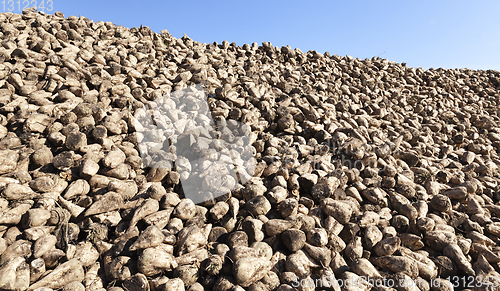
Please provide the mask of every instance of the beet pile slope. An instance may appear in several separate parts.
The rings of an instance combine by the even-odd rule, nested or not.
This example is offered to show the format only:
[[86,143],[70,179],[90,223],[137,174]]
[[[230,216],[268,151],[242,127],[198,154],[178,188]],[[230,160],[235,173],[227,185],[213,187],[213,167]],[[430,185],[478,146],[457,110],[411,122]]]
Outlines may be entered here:
[[[108,22],[94,22],[82,17],[24,12],[20,14],[0,13],[0,290],[158,290],[368,290],[453,290],[453,284],[472,286],[469,290],[488,290],[500,284],[500,204],[500,73],[496,71],[417,69],[379,58],[363,60],[275,46],[268,43],[238,46],[229,42],[202,44],[186,36],[177,40],[165,30],[158,34],[145,27],[128,29]],[[134,112],[162,98],[176,101],[174,92],[188,90],[201,83],[208,107],[218,126],[209,134],[201,130],[171,143],[172,148],[186,146],[205,158],[202,162],[185,159],[168,162],[169,151],[157,152],[164,160],[145,165],[140,146],[145,136],[137,134]],[[202,177],[204,190],[213,191],[228,187],[224,195],[197,204],[185,197],[182,182],[188,176]],[[241,134],[247,134],[255,164],[251,172],[241,153],[214,150],[220,140],[233,142]],[[230,155],[239,176],[249,181],[231,178],[224,166],[213,174],[211,164]],[[183,111],[167,110],[166,116],[179,130],[194,120]],[[400,286],[401,282],[416,282],[416,287]],[[205,104],[192,103],[194,109]]]

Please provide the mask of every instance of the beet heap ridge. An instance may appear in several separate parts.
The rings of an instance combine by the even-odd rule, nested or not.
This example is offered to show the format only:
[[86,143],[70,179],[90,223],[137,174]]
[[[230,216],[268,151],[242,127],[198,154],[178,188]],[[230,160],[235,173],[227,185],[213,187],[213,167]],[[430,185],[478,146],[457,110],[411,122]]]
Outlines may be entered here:
[[[92,22],[88,18],[26,11],[22,14],[2,13],[0,21],[0,290],[131,290],[137,291],[230,290],[431,290],[449,290],[466,284],[470,290],[497,290],[500,278],[500,183],[500,72],[463,69],[418,69],[379,58],[363,60],[284,47],[279,48],[267,43],[238,46],[229,42],[202,44],[185,36],[177,40],[165,30],[158,34],[145,27],[129,29],[106,21]],[[199,191],[212,196],[198,203],[188,198],[189,179],[201,182]],[[159,113],[154,125],[137,124],[136,113],[142,110],[144,118],[151,111]],[[197,112],[201,108],[210,108],[210,115]],[[415,288],[400,284],[414,282]]]

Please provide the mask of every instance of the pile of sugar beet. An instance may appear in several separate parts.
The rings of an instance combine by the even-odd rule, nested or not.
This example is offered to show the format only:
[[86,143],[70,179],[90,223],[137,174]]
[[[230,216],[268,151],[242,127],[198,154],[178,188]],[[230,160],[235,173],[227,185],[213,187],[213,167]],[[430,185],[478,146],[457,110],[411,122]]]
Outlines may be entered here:
[[[489,70],[411,68],[379,57],[364,60],[270,45],[266,43],[239,46],[229,42],[202,44],[186,36],[176,39],[165,30],[158,34],[143,26],[129,29],[109,22],[94,22],[86,18],[25,11],[21,14],[0,13],[0,290],[107,290],[111,291],[296,290],[500,290],[500,118],[500,72]],[[144,165],[133,120],[134,112],[153,100],[202,83],[213,118],[226,128],[211,138],[231,138],[236,120],[251,130],[252,153],[257,163],[248,183],[235,182],[229,193],[198,204],[185,197],[180,177],[194,168],[188,161],[181,166],[187,171],[180,174],[181,165]],[[171,113],[171,122],[187,124],[189,116]],[[222,155],[211,148],[199,147],[200,154]],[[217,188],[222,179],[209,179],[205,186]]]

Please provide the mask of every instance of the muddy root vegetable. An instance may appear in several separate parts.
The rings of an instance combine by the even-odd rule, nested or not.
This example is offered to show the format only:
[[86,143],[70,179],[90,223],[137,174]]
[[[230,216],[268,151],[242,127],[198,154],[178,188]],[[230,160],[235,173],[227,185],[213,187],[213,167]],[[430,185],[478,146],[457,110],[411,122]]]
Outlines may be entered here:
[[143,249],[158,246],[162,244],[165,236],[163,234],[159,228],[153,225],[147,228],[141,233],[137,239],[129,248],[129,250],[134,251],[139,249]]
[[73,282],[65,286],[65,289],[73,284],[74,288],[78,290],[80,289],[93,290],[99,290],[103,288],[103,284],[102,280],[99,275],[98,272],[100,268],[100,262],[96,262],[90,266],[86,271],[85,277],[83,281],[83,284],[79,282]]
[[309,256],[303,251],[299,250],[286,258],[286,270],[295,274],[300,277],[307,276],[310,272],[311,267],[316,268],[320,266]]
[[10,201],[13,200],[31,199],[37,196],[39,196],[27,185],[18,184],[14,183],[10,183],[12,184],[8,184],[3,190],[2,193],[2,197]]
[[311,245],[307,243],[305,243],[303,249],[315,260],[320,264],[323,266],[329,266],[331,261],[331,250],[326,247],[319,247]]
[[131,258],[126,256],[119,256],[111,260],[111,262],[109,262],[109,267],[108,271],[109,275],[112,279],[119,280],[121,281],[124,280],[132,275],[130,268],[131,268]]
[[172,279],[167,281],[164,286],[164,290],[173,291],[185,291],[186,286],[185,285],[183,281],[179,278],[174,278]]
[[195,250],[198,248],[203,246],[207,244],[207,237],[198,226],[194,225],[189,225],[191,226],[186,227],[179,232],[177,246],[178,244],[178,251],[179,255],[185,254]]
[[54,248],[57,242],[57,240],[56,236],[49,234],[48,234],[41,237],[35,241],[33,248],[33,256],[34,258],[38,258],[42,257],[45,253]]
[[49,210],[41,208],[39,208],[29,209],[25,216],[26,217],[22,219],[22,224],[24,228],[28,228],[33,227],[45,225],[46,222],[50,219],[51,215]]
[[18,257],[28,258],[31,254],[31,250],[32,244],[29,242],[25,240],[17,240],[7,247],[7,249],[5,250],[0,258],[0,265],[5,263],[9,261],[11,259]]
[[8,246],[7,242],[4,238],[0,238],[0,256],[2,255],[7,248]]
[[139,257],[137,264],[138,270],[142,273],[147,276],[153,276],[160,273],[164,271],[170,271],[177,267],[177,263],[172,254],[168,253],[159,246],[155,248],[149,248],[145,249]]
[[392,256],[379,257],[371,259],[372,263],[381,268],[390,270],[394,272],[401,272],[413,278],[417,277],[419,273],[417,264],[415,263],[413,259],[405,257],[390,255]]
[[331,198],[325,198],[325,199],[321,201],[321,206],[326,215],[330,215],[343,224],[347,223],[350,219],[352,214],[352,209],[350,205],[344,202],[340,201],[334,200]]
[[96,201],[86,210],[84,214],[85,216],[89,216],[108,212],[113,211],[118,209],[122,206],[123,200],[122,196],[119,194],[115,192],[109,192],[106,194],[100,199]]
[[74,204],[68,201],[61,196],[59,196],[58,199],[59,203],[71,213],[72,217],[76,218],[77,217],[83,212],[85,211],[85,208]]
[[136,183],[137,182],[128,180],[129,181],[113,180],[115,181],[110,181],[107,187],[110,191],[113,191],[121,195],[122,195],[123,199],[126,200],[131,199],[138,192],[138,188]]
[[25,290],[29,287],[30,283],[30,268],[23,257],[18,257],[10,260],[0,266],[0,290]]
[[159,203],[157,200],[151,199],[147,199],[141,206],[136,209],[132,218],[130,222],[129,229],[135,226],[139,220],[143,219],[144,218],[151,214],[156,213],[159,209]]
[[233,271],[236,283],[243,287],[247,287],[263,278],[267,272],[271,269],[272,266],[270,261],[264,259],[258,258],[247,258],[236,261],[233,267]]
[[22,215],[26,213],[32,206],[33,205],[33,201],[28,200],[15,207],[4,212],[0,213],[0,225],[13,225],[17,224],[21,221],[22,217]]
[[236,261],[243,258],[258,257],[260,257],[259,252],[257,249],[249,247],[243,246],[236,246],[228,253],[229,259],[230,257],[232,261]]
[[164,229],[167,225],[169,221],[171,215],[173,211],[172,207],[167,208],[169,209],[161,210],[159,211],[151,214],[145,217],[144,216],[144,220],[148,225],[153,225],[160,229]]
[[128,278],[124,280],[123,285],[124,289],[128,291],[136,290],[139,291],[145,291],[150,290],[148,279],[142,274],[139,273],[135,275]]
[[201,248],[194,251],[175,257],[176,262],[178,265],[197,264],[201,263],[203,261],[209,257],[209,254],[207,250],[203,248]]
[[87,267],[92,265],[97,261],[99,257],[99,253],[96,249],[91,242],[85,241],[87,242],[80,242],[80,243],[76,245],[76,248],[74,256],[76,258],[80,261],[83,267]]
[[[199,278],[199,269],[197,266],[193,265],[181,265],[183,266],[178,266],[174,271],[174,277],[181,279],[185,286],[188,287],[194,284]],[[216,268],[218,267],[214,267],[214,269]],[[213,275],[215,274],[210,274]]]
[[72,259],[58,266],[52,271],[44,277],[35,283],[29,286],[28,291],[34,290],[40,287],[45,287],[54,289],[58,289],[63,287],[69,283],[76,281],[81,282],[84,278],[85,273],[83,268],[80,262],[76,259]]
[[182,220],[186,220],[190,219],[194,217],[196,213],[196,209],[195,205],[191,199],[182,199],[176,206],[172,214]]
[[355,261],[353,261],[350,265],[352,273],[353,272],[360,276],[368,278],[380,278],[382,277],[378,270],[373,265],[370,261],[364,258],[361,258]]
[[444,248],[443,253],[444,255],[449,257],[450,258],[454,261],[458,268],[467,274],[472,276],[476,275],[470,263],[463,253],[459,246],[455,244],[451,244]]
[[243,221],[242,225],[242,229],[247,233],[249,240],[250,241],[261,241],[264,239],[265,235],[263,231],[262,230],[263,226],[263,222],[257,219],[251,219]]
[[85,287],[82,283],[78,282],[74,281],[76,282],[72,282],[63,287],[62,291],[85,291]]
[[46,272],[45,263],[41,258],[38,258],[31,261],[30,266],[30,283],[34,283],[35,282]]
[[58,265],[60,259],[61,259],[65,256],[65,252],[60,249],[54,248],[50,250],[43,255],[42,258],[44,260],[46,267],[50,269]]
[[268,236],[274,236],[280,234],[284,231],[292,227],[293,223],[290,221],[278,219],[272,219],[267,222],[264,225],[265,230]]

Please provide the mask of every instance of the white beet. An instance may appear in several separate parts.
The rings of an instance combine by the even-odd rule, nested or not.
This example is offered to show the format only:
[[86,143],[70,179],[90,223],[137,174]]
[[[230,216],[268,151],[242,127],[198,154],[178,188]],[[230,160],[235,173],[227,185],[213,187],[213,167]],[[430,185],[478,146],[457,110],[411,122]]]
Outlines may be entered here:
[[47,275],[32,285],[26,290],[30,291],[40,287],[45,287],[54,289],[58,289],[63,287],[67,284],[71,282],[76,281],[81,282],[84,278],[85,273],[83,268],[80,262],[76,259],[72,259],[58,266],[52,271]]
[[169,271],[177,267],[177,263],[172,254],[168,253],[159,246],[155,248],[149,248],[145,249],[139,257],[137,264],[137,267],[140,272],[147,276],[152,276],[160,273],[164,271]]
[[243,287],[247,287],[264,277],[266,273],[270,270],[272,265],[270,261],[260,258],[244,258],[236,261],[233,267],[234,276],[235,276],[236,283]]

